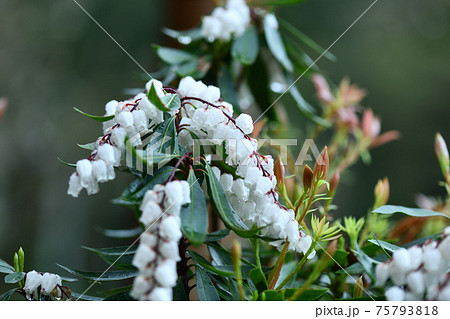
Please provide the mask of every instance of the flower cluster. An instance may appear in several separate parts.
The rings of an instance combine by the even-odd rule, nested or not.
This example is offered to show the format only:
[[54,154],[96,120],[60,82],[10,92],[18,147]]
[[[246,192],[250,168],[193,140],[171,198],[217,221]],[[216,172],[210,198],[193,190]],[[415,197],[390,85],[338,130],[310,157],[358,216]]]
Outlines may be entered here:
[[185,181],[172,181],[164,185],[157,184],[153,189],[146,192],[140,208],[142,212],[140,219],[146,230],[140,238],[140,243],[133,259],[133,265],[139,269],[139,275],[135,278],[131,294],[135,299],[142,300],[167,301],[172,300],[172,288],[176,285],[178,276],[176,264],[180,259],[178,247],[178,243],[182,236],[180,228],[180,215],[181,206],[190,202],[189,184]]
[[245,30],[249,24],[251,19],[250,14],[250,9],[246,4],[244,0],[228,0],[225,7],[216,7],[213,11],[210,16],[205,16],[203,19],[201,33],[208,41],[212,42],[217,39],[224,41],[230,41],[233,37],[237,37],[244,33]]
[[450,226],[444,230],[443,237],[440,241],[428,241],[420,247],[416,245],[407,249],[403,248],[397,249],[393,254],[392,258],[376,267],[376,286],[384,286],[389,277],[394,285],[386,290],[386,299],[392,301],[413,300],[450,300],[450,276],[449,272],[450,262]]
[[[220,101],[220,90],[212,86],[207,86],[200,81],[196,81],[189,76],[181,80],[178,90],[183,102],[181,110],[183,117],[179,124],[187,129],[180,132],[180,144],[191,150],[194,142],[189,131],[193,132],[199,139],[207,140],[216,145],[225,144],[226,157],[225,162],[229,165],[236,168],[236,176],[226,173],[222,174],[217,167],[212,167],[224,190],[228,200],[232,207],[248,227],[256,225],[267,235],[280,240],[271,242],[274,246],[281,247],[285,240],[289,240],[291,250],[306,253],[312,242],[311,238],[299,230],[299,225],[294,216],[294,211],[281,206],[278,201],[278,195],[275,191],[277,181],[274,172],[274,162],[272,156],[263,156],[257,152],[258,142],[249,136],[253,130],[253,120],[248,114],[240,114],[236,119],[232,118],[233,108],[229,103]],[[315,254],[310,254],[311,259]]]
[[[68,194],[76,198],[84,187],[89,195],[97,193],[99,190],[98,184],[115,179],[115,173],[114,168],[120,165],[122,155],[125,149],[126,137],[134,147],[142,144],[141,135],[149,130],[149,126],[157,125],[163,121],[163,112],[154,106],[149,100],[145,93],[140,93],[128,100],[120,102],[114,100],[107,103],[105,107],[106,112],[105,116],[114,116],[111,120],[104,122],[103,127],[104,131],[104,135],[98,138],[94,145],[94,149],[88,159],[79,160],[76,165],[76,172],[70,176]],[[161,97],[165,94],[162,88],[162,83],[155,80],[151,80],[146,85],[147,92],[153,84],[158,96]]]
[[[26,276],[25,285],[23,289],[25,291],[27,299],[30,300],[34,299],[38,300],[39,291],[41,295],[54,297],[59,298],[62,296],[62,291],[61,284],[62,286],[62,281],[59,275],[48,273],[41,274],[33,270],[27,273]],[[39,290],[39,286],[41,289]]]

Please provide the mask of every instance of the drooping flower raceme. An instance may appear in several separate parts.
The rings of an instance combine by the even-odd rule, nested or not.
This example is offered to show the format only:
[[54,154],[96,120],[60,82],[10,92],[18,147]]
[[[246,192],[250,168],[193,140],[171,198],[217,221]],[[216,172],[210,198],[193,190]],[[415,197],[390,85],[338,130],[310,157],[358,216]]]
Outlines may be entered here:
[[397,249],[393,254],[392,258],[385,262],[376,266],[376,286],[383,286],[390,278],[393,284],[390,288],[386,289],[386,298],[391,301],[439,300],[450,300],[450,276],[449,272],[450,264],[450,226],[444,230],[443,237],[440,241],[428,241],[420,246],[415,245],[407,249],[403,248]]
[[[62,294],[61,285],[62,285],[62,281],[59,275],[48,273],[41,274],[33,270],[27,273],[24,288],[25,293],[28,300],[37,299],[40,291],[40,295],[50,296],[60,298]],[[41,288],[39,291],[39,286]]]
[[135,299],[142,300],[167,301],[172,300],[172,288],[176,285],[178,276],[176,263],[180,260],[178,248],[178,243],[182,236],[180,225],[180,215],[181,206],[190,202],[189,184],[185,181],[172,181],[164,185],[157,185],[151,190],[147,191],[140,207],[142,214],[140,219],[146,230],[140,238],[140,243],[133,259],[133,264],[139,271],[139,275],[135,278],[131,294]]
[[[226,102],[220,101],[220,90],[212,86],[207,86],[200,81],[196,81],[189,76],[180,81],[178,91],[183,102],[181,111],[182,115],[181,125],[185,125],[187,129],[180,132],[180,143],[189,150],[193,150],[194,141],[189,131],[193,132],[198,138],[208,141],[212,144],[219,145],[225,144],[226,157],[225,162],[229,165],[236,168],[236,177],[228,173],[222,173],[217,167],[213,167],[216,177],[220,181],[229,202],[238,215],[248,227],[256,226],[262,228],[266,235],[279,239],[270,243],[280,248],[287,238],[290,243],[290,249],[302,253],[306,253],[312,242],[311,238],[304,233],[299,231],[299,225],[295,218],[293,210],[289,210],[280,205],[278,201],[278,194],[274,191],[277,181],[273,171],[274,167],[274,161],[270,155],[266,156],[261,155],[257,152],[258,142],[249,136],[253,130],[253,120],[248,114],[241,114],[236,119],[232,119],[233,109],[232,105]],[[315,256],[313,251],[308,258]]]
[[246,4],[244,0],[228,0],[225,7],[216,7],[213,11],[210,16],[204,16],[202,24],[201,33],[208,41],[212,42],[215,40],[230,41],[233,37],[237,37],[244,33],[250,22],[250,9]]
[[[104,135],[98,138],[93,145],[94,149],[88,159],[79,160],[76,165],[76,172],[70,176],[68,194],[77,198],[82,189],[86,189],[88,194],[96,194],[99,190],[98,184],[104,182],[115,179],[115,174],[114,167],[120,166],[121,161],[125,148],[126,137],[134,147],[142,144],[141,137],[142,134],[151,130],[151,127],[163,122],[163,112],[154,106],[149,100],[145,93],[140,93],[131,99],[120,102],[114,100],[107,103],[105,107],[106,112],[105,116],[114,116],[114,118],[108,121],[103,123]],[[153,84],[158,96],[162,97],[164,93],[162,89],[162,82],[151,80],[146,85],[147,92]]]

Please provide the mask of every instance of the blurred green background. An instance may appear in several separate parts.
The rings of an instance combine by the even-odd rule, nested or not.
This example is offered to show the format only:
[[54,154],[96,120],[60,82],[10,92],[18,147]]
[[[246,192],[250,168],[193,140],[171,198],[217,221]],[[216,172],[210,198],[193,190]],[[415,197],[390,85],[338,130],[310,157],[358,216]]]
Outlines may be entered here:
[[[118,196],[128,180],[122,175],[113,183],[102,184],[100,194],[88,197],[83,193],[78,200],[66,195],[68,177],[72,170],[56,161],[58,156],[71,163],[86,156],[86,152],[76,147],[76,143],[89,143],[101,134],[101,126],[75,113],[71,107],[79,107],[91,113],[103,113],[105,101],[125,98],[124,88],[142,87],[139,67],[71,1],[0,0],[0,95],[9,98],[9,107],[0,125],[0,257],[11,262],[13,253],[22,245],[26,253],[26,268],[67,274],[56,266],[55,262],[81,269],[103,270],[106,264],[93,254],[83,250],[80,246],[102,247],[117,244],[95,232],[94,225],[110,228],[130,227],[135,225],[133,214],[109,201]],[[369,166],[358,163],[339,189],[337,202],[341,214],[364,215],[372,203],[374,185],[378,179],[387,176],[391,183],[391,203],[414,206],[414,194],[421,192],[436,195],[444,194],[437,182],[441,177],[433,149],[434,134],[438,131],[450,142],[450,66],[450,1],[440,0],[381,0],[330,50],[339,58],[335,63],[320,59],[318,64],[336,84],[344,75],[368,90],[369,94],[364,104],[373,108],[383,121],[383,130],[399,130],[403,139],[372,151],[373,163]],[[212,4],[206,0],[151,1],[79,0],[80,4],[148,71],[158,70],[158,62],[151,45],[155,43],[171,44],[159,31],[164,26],[186,28],[194,26],[200,14],[209,12]],[[372,2],[364,0],[309,0],[302,4],[280,10],[281,14],[324,47],[328,47]],[[310,85],[303,78],[298,84],[312,94]],[[0,292],[7,288],[0,282]]]

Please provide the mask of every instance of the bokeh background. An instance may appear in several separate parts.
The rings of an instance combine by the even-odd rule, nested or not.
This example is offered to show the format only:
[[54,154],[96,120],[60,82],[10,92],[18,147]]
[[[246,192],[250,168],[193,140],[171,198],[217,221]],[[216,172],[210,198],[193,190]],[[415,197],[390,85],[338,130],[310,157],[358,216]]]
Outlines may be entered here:
[[[99,195],[88,197],[83,193],[78,200],[66,195],[68,176],[73,170],[57,162],[57,156],[72,163],[87,154],[75,144],[91,142],[102,132],[100,126],[73,111],[72,107],[79,107],[91,113],[100,114],[108,100],[125,98],[124,89],[142,86],[141,71],[119,47],[98,28],[73,1],[29,0],[0,0],[0,95],[9,98],[9,107],[0,124],[0,257],[11,262],[14,252],[22,245],[26,253],[26,268],[63,273],[55,263],[72,266],[79,269],[102,270],[106,264],[93,254],[83,250],[80,246],[101,247],[118,244],[95,232],[95,224],[109,229],[135,226],[133,213],[110,203],[111,199],[117,197],[128,181],[124,175],[113,183],[102,184]],[[356,164],[338,191],[337,203],[342,214],[364,215],[372,204],[374,184],[386,175],[391,181],[391,203],[413,206],[416,193],[440,195],[444,192],[437,184],[440,172],[433,150],[434,133],[439,131],[450,143],[450,0],[380,0],[331,50],[338,58],[337,62],[321,60],[318,64],[335,83],[345,76],[369,91],[364,104],[371,107],[382,118],[384,131],[394,129],[402,132],[401,140],[372,151],[372,165]],[[102,0],[78,2],[148,71],[158,70],[158,60],[152,49],[154,43],[169,45],[171,41],[159,32],[163,26],[184,29],[195,26],[200,16],[209,12],[213,5],[209,0],[146,0],[136,1]],[[328,47],[373,1],[363,0],[308,0],[301,4],[281,9],[279,13],[324,47]],[[299,83],[300,89],[304,85],[309,99],[313,101],[311,87],[302,79]],[[0,282],[0,292],[7,288]],[[290,114],[293,121],[298,114]]]

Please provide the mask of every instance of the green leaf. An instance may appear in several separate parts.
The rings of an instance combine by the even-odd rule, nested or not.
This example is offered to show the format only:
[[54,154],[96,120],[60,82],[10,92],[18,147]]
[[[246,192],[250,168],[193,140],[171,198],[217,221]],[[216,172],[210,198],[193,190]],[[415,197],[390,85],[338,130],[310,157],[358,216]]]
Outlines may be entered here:
[[5,283],[9,284],[13,284],[18,282],[22,280],[25,276],[25,273],[23,272],[15,272],[8,274],[4,279]]
[[187,251],[187,252],[194,262],[203,268],[208,271],[219,275],[220,276],[224,277],[233,276],[234,274],[232,266],[229,271],[227,268],[226,270],[222,270],[217,267],[212,266],[207,260],[200,255],[190,250]]
[[208,276],[200,267],[196,267],[196,281],[199,300],[204,301],[220,301],[220,298],[211,280]]
[[15,291],[16,293],[17,288],[13,288],[15,289],[12,289],[6,292],[0,296],[0,301],[9,301],[14,293]]
[[254,236],[257,233],[258,229],[256,228],[249,230],[232,209],[226,198],[225,194],[220,183],[213,172],[210,165],[206,162],[206,167],[208,187],[208,192],[210,196],[212,207],[213,205],[215,211],[224,223],[226,227],[232,230],[237,234],[242,237],[246,238]]
[[293,66],[287,54],[286,49],[280,34],[277,27],[273,26],[273,21],[277,19],[274,14],[269,13],[264,16],[263,22],[265,37],[269,48],[273,55],[283,66],[287,71],[292,72],[293,70]]
[[284,291],[268,290],[261,292],[258,297],[258,300],[263,301],[284,301]]
[[364,270],[365,273],[373,280],[375,279],[374,270],[372,265],[378,263],[373,259],[368,256],[357,244],[356,246],[357,258],[361,265]]
[[95,281],[99,282],[114,281],[122,280],[136,277],[138,273],[137,271],[130,271],[124,270],[103,272],[98,272],[82,271],[71,268],[58,264],[56,264],[60,267],[73,275],[81,277],[87,280]]
[[91,142],[93,143],[83,144],[77,144],[80,148],[85,149],[91,151],[95,150],[96,142]]
[[187,206],[182,207],[180,212],[181,224],[181,228],[184,235],[195,245],[201,245],[205,238],[208,226],[208,212],[204,194],[202,188],[198,182],[193,169],[190,169],[189,175],[187,181],[191,187],[189,189],[191,201]]
[[132,229],[119,229],[115,230],[111,229],[105,229],[98,226],[96,227],[95,227],[98,232],[107,237],[111,238],[126,239],[133,238],[138,236],[142,233],[142,229],[141,227],[137,227]]
[[142,179],[137,179],[132,182],[125,190],[122,194],[120,198],[117,202],[131,206],[140,205],[146,192],[152,189],[157,184],[161,184],[165,182],[168,178],[172,172],[174,168],[170,166],[165,166],[153,172],[153,175],[144,175]]
[[219,230],[215,232],[207,234],[204,241],[205,242],[209,243],[210,242],[215,242],[220,240],[226,237],[230,234],[230,230],[225,228],[226,229]]
[[252,269],[249,273],[250,278],[259,292],[260,292],[264,291],[268,289],[268,286],[265,275],[264,274],[261,269],[262,268],[257,267],[257,268]]
[[258,33],[255,26],[250,26],[243,34],[234,40],[231,51],[232,56],[240,62],[245,65],[250,65],[254,63],[258,55],[259,51]]
[[74,110],[85,116],[86,116],[96,121],[101,122],[106,122],[113,119],[115,116],[116,115],[104,116],[96,116],[88,114],[84,112],[79,109],[74,107]]
[[176,154],[172,154],[160,153],[157,151],[152,152],[151,150],[136,150],[136,157],[145,164],[150,167],[151,166],[159,165],[159,167],[160,167],[166,164],[175,158],[179,158],[180,156]]
[[195,55],[187,52],[186,51],[172,48],[157,46],[155,46],[157,54],[161,60],[167,63],[172,65],[177,64],[191,60],[196,60],[199,58]]
[[63,164],[70,167],[75,167],[78,165],[70,163],[69,163],[62,160],[61,158],[57,157],[58,161],[59,161]]
[[175,116],[171,116],[158,126],[152,135],[146,147],[147,152],[150,152],[162,154],[179,154],[178,138],[175,124],[176,118]]
[[135,253],[138,246],[136,245],[132,245],[134,246],[121,246],[106,248],[94,248],[83,246],[81,247],[87,250],[91,251],[99,255],[117,256],[126,255],[132,255]]
[[179,109],[181,105],[181,101],[178,95],[179,94],[166,94],[160,98],[157,94],[154,83],[153,82],[148,93],[148,97],[150,102],[154,105],[160,110],[166,112],[175,110]]
[[[291,84],[293,85],[289,89],[289,93],[295,101],[297,107],[302,114],[310,120],[319,125],[326,127],[330,127],[331,124],[315,114],[315,110],[302,96],[295,84]],[[285,75],[287,83],[294,83],[294,79],[291,75],[286,73]]]
[[400,248],[400,247],[390,243],[376,239],[371,239],[367,241],[371,243],[372,243],[377,246],[381,247],[383,249],[388,251],[393,252],[398,249]]
[[[320,299],[328,290],[329,289],[307,289],[301,293],[295,300],[302,301],[311,301]],[[286,289],[285,294],[285,298],[288,299],[295,293],[297,289],[293,288],[289,289]]]
[[[271,91],[269,86],[270,80],[267,68],[262,58],[261,53],[260,55],[253,65],[249,66],[246,73],[246,82],[253,96],[261,111],[265,111],[272,104],[271,95]],[[268,117],[272,120],[276,119],[277,115],[274,108],[270,108],[267,112]]]
[[232,104],[236,112],[240,113],[241,112],[238,99],[237,94],[234,88],[234,84],[228,67],[226,64],[222,64],[217,78],[218,85],[221,91],[221,95],[224,100]]
[[[298,261],[294,260],[283,264],[281,269],[279,277],[275,285],[275,287],[277,287],[294,271],[298,263]],[[292,280],[288,281],[291,282]],[[295,280],[294,277],[293,280]]]
[[[319,45],[313,40],[307,36],[294,26],[287,21],[283,19],[279,19],[280,26],[282,27],[292,35],[298,42],[302,42],[303,43],[319,54],[324,54],[322,53],[326,50]],[[335,56],[331,53],[328,50],[323,56],[328,59],[332,61],[336,61],[336,56]]]
[[176,301],[188,301],[189,299],[184,287],[183,278],[179,276],[176,287],[173,290],[173,300]]
[[444,214],[435,211],[417,208],[410,208],[401,206],[389,205],[385,205],[378,208],[371,213],[374,213],[387,214],[402,213],[410,216],[417,217],[425,217],[438,216],[445,217],[449,219],[450,219],[450,217]]
[[15,271],[14,267],[10,265],[5,261],[1,259],[0,260],[0,273],[10,274],[14,272]]

